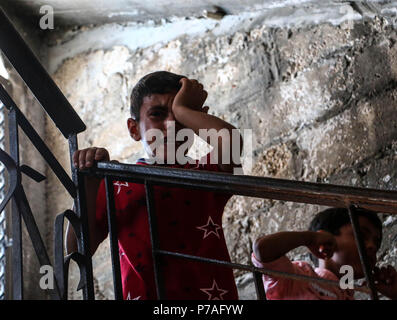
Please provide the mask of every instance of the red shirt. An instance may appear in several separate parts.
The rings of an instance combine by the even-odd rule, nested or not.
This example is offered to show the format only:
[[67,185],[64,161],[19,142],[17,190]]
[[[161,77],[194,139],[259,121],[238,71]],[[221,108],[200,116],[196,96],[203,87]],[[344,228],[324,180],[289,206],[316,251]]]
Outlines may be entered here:
[[[198,190],[159,186],[154,186],[154,198],[160,248],[165,250],[226,261],[230,260],[222,228],[222,218],[224,207],[231,195]],[[157,299],[154,277],[145,190],[144,185],[119,181],[114,181],[114,188],[116,215],[123,293],[124,299]],[[161,266],[164,282],[166,299],[188,300],[236,300],[238,297],[232,269],[222,266],[167,256],[161,256]],[[104,182],[102,182],[98,193],[96,219],[104,240],[108,233],[106,206],[106,196]],[[209,164],[186,164],[185,166],[173,165],[168,167],[198,170],[219,171],[218,166]],[[147,165],[144,161],[137,164]]]

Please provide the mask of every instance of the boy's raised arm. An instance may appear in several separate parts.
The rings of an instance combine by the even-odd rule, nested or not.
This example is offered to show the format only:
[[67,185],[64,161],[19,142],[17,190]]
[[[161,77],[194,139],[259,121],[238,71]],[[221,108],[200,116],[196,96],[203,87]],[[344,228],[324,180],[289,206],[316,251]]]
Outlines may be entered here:
[[253,251],[256,258],[263,263],[274,261],[297,247],[304,246],[308,247],[312,253],[320,259],[324,259],[333,255],[333,253],[336,249],[336,241],[333,235],[324,231],[317,232],[307,231],[301,232],[281,232],[261,237],[256,240],[253,245]]
[[[93,177],[86,177],[85,183],[87,206],[87,211],[89,227],[89,234],[91,253],[93,255],[99,245],[103,240],[96,226],[96,202],[97,194],[101,180],[101,179]],[[73,156],[73,165],[82,169],[92,167],[95,161],[109,161],[109,154],[106,149],[94,147],[76,151]],[[73,229],[69,223],[67,228],[66,237],[66,249],[67,255],[77,250],[77,240]]]
[[233,160],[233,152],[237,152],[240,157],[242,151],[243,141],[240,133],[238,141],[234,141],[232,132],[237,129],[227,122],[217,117],[207,113],[209,108],[203,106],[208,94],[203,88],[203,85],[196,80],[184,78],[180,80],[182,87],[176,95],[173,102],[172,109],[175,116],[176,120],[186,127],[192,129],[196,134],[200,136],[200,130],[207,130],[208,135],[204,139],[215,148],[212,152],[216,152],[217,162],[221,170],[225,172],[233,172],[233,168],[241,166],[240,161],[236,164]]

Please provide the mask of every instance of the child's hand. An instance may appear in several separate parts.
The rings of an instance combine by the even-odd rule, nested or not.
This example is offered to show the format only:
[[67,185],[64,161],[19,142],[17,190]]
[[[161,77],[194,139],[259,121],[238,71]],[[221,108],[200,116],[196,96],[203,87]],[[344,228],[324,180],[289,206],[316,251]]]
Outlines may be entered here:
[[308,246],[307,246],[312,253],[318,258],[323,259],[328,259],[332,257],[334,253],[337,249],[337,244],[334,235],[328,232],[324,231],[318,231],[313,234],[313,237],[311,241]]
[[385,296],[397,301],[397,271],[393,267],[389,265],[390,266],[380,268],[374,267],[374,277],[375,285],[378,291]]
[[182,86],[176,95],[173,102],[172,109],[175,114],[175,109],[182,106],[198,111],[201,111],[207,113],[208,111],[208,107],[202,107],[208,95],[208,93],[204,90],[203,85],[196,80],[184,78],[180,79]]
[[75,151],[73,155],[73,163],[76,168],[82,169],[92,167],[94,163],[94,161],[109,161],[110,159],[108,151],[106,149],[102,148],[91,147],[91,148],[84,149]]

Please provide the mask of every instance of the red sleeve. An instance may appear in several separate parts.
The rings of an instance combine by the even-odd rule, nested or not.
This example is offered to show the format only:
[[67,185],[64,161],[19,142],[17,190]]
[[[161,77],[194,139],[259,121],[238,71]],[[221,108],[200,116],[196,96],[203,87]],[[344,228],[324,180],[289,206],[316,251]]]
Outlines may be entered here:
[[96,202],[96,225],[100,234],[102,239],[106,238],[108,234],[108,227],[107,212],[106,193],[105,184],[103,179],[100,184],[100,186],[98,190]]
[[208,153],[207,155],[203,157],[199,160],[197,160],[197,164],[199,169],[202,170],[212,171],[217,172],[221,172],[218,164],[214,163],[211,163],[211,153]]
[[[199,165],[202,170],[212,171],[219,172],[225,172],[221,170],[218,163],[211,163],[211,155],[212,153],[210,152],[205,156],[201,158],[198,162]],[[237,167],[235,168],[241,168],[241,166]],[[229,173],[228,171],[227,173]],[[231,172],[230,174],[232,174]]]

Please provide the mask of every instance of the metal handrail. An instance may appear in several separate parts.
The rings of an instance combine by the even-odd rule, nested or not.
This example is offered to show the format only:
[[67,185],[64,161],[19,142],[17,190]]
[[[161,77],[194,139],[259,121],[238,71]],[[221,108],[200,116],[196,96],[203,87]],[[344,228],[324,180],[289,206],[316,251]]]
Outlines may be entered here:
[[[150,230],[157,295],[159,299],[165,299],[165,291],[163,277],[161,273],[161,266],[158,262],[158,255],[167,255],[209,263],[221,264],[233,268],[252,271],[254,275],[258,298],[265,299],[264,292],[259,290],[260,280],[257,273],[272,274],[297,280],[306,281],[321,282],[318,278],[304,277],[289,273],[278,273],[273,270],[261,269],[246,265],[236,264],[226,261],[222,261],[162,250],[157,237],[157,222],[153,197],[153,185],[160,185],[227,193],[235,195],[239,195],[330,206],[344,207],[348,209],[362,265],[369,289],[356,287],[355,290],[369,293],[372,299],[378,299],[373,279],[364,247],[356,212],[356,206],[380,212],[397,214],[397,191],[392,191],[325,184],[260,177],[236,175],[215,172],[192,170],[159,166],[136,165],[108,162],[100,162],[90,170],[82,170],[80,174],[105,178],[108,192],[112,181],[125,181],[145,184]],[[112,253],[117,250],[117,231],[113,221],[113,226],[109,226],[112,230],[110,237]],[[120,267],[113,264],[114,279],[118,279],[120,274]],[[114,203],[114,195],[107,192],[107,203]],[[112,210],[108,205],[108,217],[115,215],[114,204]],[[338,283],[330,281],[328,285],[339,285]]]

